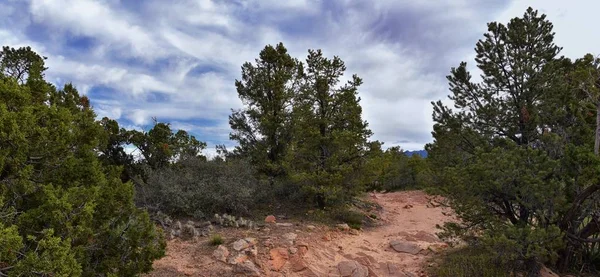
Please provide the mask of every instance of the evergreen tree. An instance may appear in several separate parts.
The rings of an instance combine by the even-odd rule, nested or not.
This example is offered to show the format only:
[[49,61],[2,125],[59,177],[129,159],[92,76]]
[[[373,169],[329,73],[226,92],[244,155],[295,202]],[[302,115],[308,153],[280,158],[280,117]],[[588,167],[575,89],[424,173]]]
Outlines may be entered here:
[[102,166],[97,154],[102,147],[101,141],[105,134],[86,98],[79,95],[76,89],[69,83],[59,90],[43,80],[44,60],[28,48],[4,48],[0,56],[0,275],[7,276],[133,276],[151,269],[152,261],[162,256],[164,252],[164,242],[161,234],[150,221],[147,213],[133,206],[133,184],[121,182],[118,168]]
[[372,133],[367,127],[367,122],[362,120],[362,109],[359,103],[358,88],[363,82],[356,74],[345,85],[338,85],[346,69],[343,61],[338,56],[331,59],[325,58],[320,50],[310,50],[306,62],[306,73],[304,77],[302,90],[298,94],[294,111],[294,120],[295,130],[290,165],[294,172],[294,179],[302,184],[302,187],[319,206],[323,206],[338,203],[362,189],[357,177],[353,173],[360,169],[363,164],[363,157],[367,149],[367,140]]
[[593,208],[597,209],[598,159],[593,154],[593,130],[589,127],[590,117],[581,116],[589,112],[596,113],[594,104],[589,111],[589,102],[580,92],[583,84],[590,84],[577,77],[581,66],[557,56],[560,50],[553,42],[552,24],[543,16],[529,7],[522,18],[514,18],[506,25],[495,22],[488,24],[488,31],[476,46],[476,63],[482,73],[482,82],[474,84],[464,62],[448,76],[454,111],[440,102],[434,103],[434,143],[427,146],[429,158],[440,176],[441,189],[449,199],[451,205],[462,220],[462,224],[446,224],[446,235],[457,235],[468,242],[489,248],[502,263],[510,262],[515,270],[527,270],[535,276],[540,262],[554,262],[559,260],[558,249],[572,249],[561,252],[560,259],[566,266],[577,254],[581,263],[583,242],[587,240],[582,233],[589,219],[593,219]]
[[268,176],[273,177],[284,174],[282,163],[286,150],[292,139],[292,112],[293,100],[298,90],[302,67],[300,63],[289,55],[286,48],[281,43],[276,46],[267,45],[260,53],[259,57],[254,64],[247,62],[242,67],[242,80],[236,80],[237,93],[245,107],[232,113],[229,118],[229,122],[233,131],[229,137],[240,144],[233,151],[239,155],[249,157],[253,164],[257,165],[261,171]]

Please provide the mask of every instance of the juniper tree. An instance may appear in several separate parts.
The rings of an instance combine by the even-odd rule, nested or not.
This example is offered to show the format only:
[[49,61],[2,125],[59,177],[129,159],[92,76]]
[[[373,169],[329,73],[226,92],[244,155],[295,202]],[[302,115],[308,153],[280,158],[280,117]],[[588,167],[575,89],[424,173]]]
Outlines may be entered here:
[[[133,205],[133,184],[121,182],[119,168],[102,165],[97,154],[102,147],[103,128],[96,120],[88,99],[78,93],[74,86],[67,84],[61,90],[43,80],[44,60],[28,48],[12,49],[4,48],[0,56],[0,163],[0,276],[133,276],[151,269],[152,261],[162,256],[164,252],[164,242],[162,236],[149,219],[148,214]],[[15,53],[27,53],[27,55],[12,55]]]

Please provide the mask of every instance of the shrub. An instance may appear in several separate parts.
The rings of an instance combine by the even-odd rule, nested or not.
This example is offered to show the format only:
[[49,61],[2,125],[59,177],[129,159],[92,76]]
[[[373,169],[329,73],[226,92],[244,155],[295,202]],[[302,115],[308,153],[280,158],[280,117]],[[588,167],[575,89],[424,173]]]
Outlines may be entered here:
[[359,212],[344,207],[344,208],[340,207],[332,211],[331,214],[334,219],[345,223],[348,224],[349,227],[353,229],[358,229],[362,228],[363,220],[365,216]]
[[148,169],[146,182],[137,180],[137,200],[139,204],[152,210],[158,210],[172,215],[189,216],[200,218],[217,213],[240,214],[248,214],[257,202],[256,194],[259,188],[266,183],[255,177],[255,172],[252,166],[242,160],[223,161],[221,160],[207,161],[199,159],[187,159],[171,166],[155,170]]
[[219,234],[215,234],[211,236],[209,242],[210,245],[215,246],[220,245],[224,243],[224,241],[223,237]]
[[439,257],[438,265],[431,268],[430,273],[432,276],[439,277],[454,277],[458,276],[465,277],[503,277],[512,276],[512,272],[508,266],[498,261],[488,252],[484,248],[466,247],[445,253],[440,259]]
[[[86,98],[79,95],[74,86],[67,84],[60,90],[43,80],[44,60],[29,48],[11,49],[5,46],[0,53],[0,185],[0,265],[0,276],[136,276],[151,269],[152,261],[163,255],[165,247],[161,232],[154,227],[146,212],[135,207],[133,199],[133,185],[120,181],[121,172],[115,167],[102,165],[98,157],[98,152],[104,132]],[[17,76],[10,76],[11,72],[22,72]]]

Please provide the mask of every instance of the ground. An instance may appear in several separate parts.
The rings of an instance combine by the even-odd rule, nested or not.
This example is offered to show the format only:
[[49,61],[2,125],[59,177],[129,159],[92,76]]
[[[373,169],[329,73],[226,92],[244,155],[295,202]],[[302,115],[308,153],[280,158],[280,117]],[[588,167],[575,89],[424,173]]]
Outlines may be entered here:
[[[277,223],[269,223],[257,230],[226,228],[214,230],[225,238],[224,245],[230,253],[226,262],[217,260],[213,253],[217,247],[209,245],[207,237],[195,241],[175,239],[168,242],[166,256],[154,264],[155,270],[145,277],[184,276],[246,276],[250,275],[263,276],[426,276],[426,271],[432,254],[446,247],[434,234],[439,231],[436,225],[455,219],[452,215],[451,211],[431,204],[431,197],[420,191],[404,191],[406,192],[376,193],[367,196],[374,202],[383,207],[376,212],[377,224],[359,231],[346,229],[345,226],[330,226],[277,219]],[[237,252],[234,248],[233,242],[244,244],[245,249]],[[245,241],[238,241],[244,238],[256,238]]]

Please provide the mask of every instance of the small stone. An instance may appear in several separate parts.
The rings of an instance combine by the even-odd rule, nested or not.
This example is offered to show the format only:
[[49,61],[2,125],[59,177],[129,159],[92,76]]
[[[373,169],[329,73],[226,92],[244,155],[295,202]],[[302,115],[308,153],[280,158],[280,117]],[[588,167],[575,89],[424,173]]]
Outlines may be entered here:
[[345,223],[341,224],[337,224],[336,227],[341,230],[345,231],[350,229],[349,225]]
[[292,247],[291,247],[287,250],[289,250],[290,254],[296,254],[298,252],[298,248]]
[[233,270],[234,273],[244,274],[246,276],[260,276],[261,274],[259,270],[256,266],[255,264],[248,260],[244,261],[244,262],[234,265]]
[[297,238],[297,234],[290,232],[291,233],[287,233],[282,236],[285,239],[289,241],[293,241]]
[[255,245],[259,242],[258,241],[256,238],[248,237],[243,240],[245,240],[251,245]]
[[276,223],[276,226],[281,227],[291,227],[294,225],[291,223]]
[[360,233],[358,230],[354,229],[350,229],[349,233],[352,235],[359,235]]
[[233,249],[237,250],[235,251],[240,251],[245,249],[249,247],[251,245],[244,239],[240,239],[236,241],[232,244]]
[[266,223],[276,223],[276,219],[275,216],[271,215],[270,215],[266,217],[265,220]]
[[241,263],[247,260],[248,260],[248,256],[246,254],[242,253],[238,253],[236,256],[232,256],[229,260],[228,263],[233,265]]
[[417,245],[412,243],[401,241],[395,240],[390,241],[390,246],[396,251],[402,253],[407,253],[415,255],[419,253],[422,249]]
[[229,251],[228,250],[225,246],[221,245],[219,245],[215,251],[213,253],[213,257],[217,260],[224,262],[226,262],[229,255]]
[[309,230],[314,230],[316,227],[313,225],[308,225],[305,227]]

